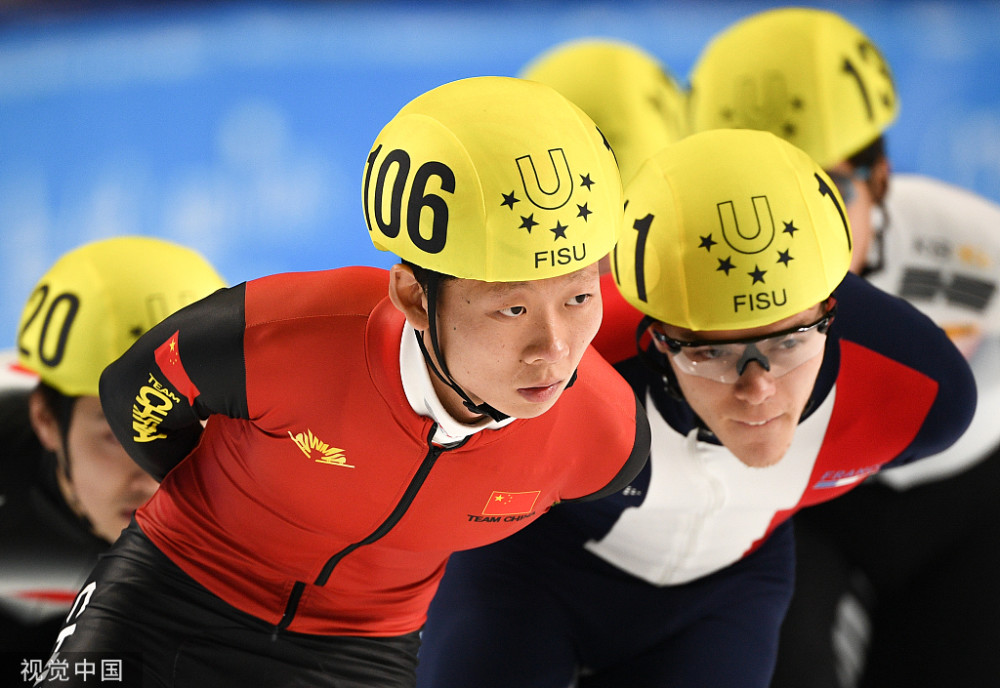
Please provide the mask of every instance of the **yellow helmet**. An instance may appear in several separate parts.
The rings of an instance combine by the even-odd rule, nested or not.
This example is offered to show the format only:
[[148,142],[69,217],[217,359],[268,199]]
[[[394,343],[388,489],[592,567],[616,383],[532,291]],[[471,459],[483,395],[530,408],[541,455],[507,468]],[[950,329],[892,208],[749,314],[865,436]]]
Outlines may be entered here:
[[877,47],[858,29],[834,12],[802,8],[783,8],[762,12],[736,23],[711,40],[697,60],[691,75],[691,118],[694,131],[718,128],[747,128],[767,130],[801,148],[826,169],[854,155],[881,135],[898,115],[898,101],[890,69]]
[[639,47],[625,42],[600,39],[583,39],[558,45],[539,56],[525,67],[520,76],[552,86],[586,112],[603,132],[611,144],[616,155],[623,182],[627,182],[645,160],[665,146],[681,138],[688,133],[686,94],[667,70],[655,57]]
[[671,145],[646,162],[626,188],[625,230],[612,256],[612,270],[621,293],[634,307],[657,320],[696,331],[748,329],[766,325],[794,315],[826,299],[847,273],[851,255],[851,237],[844,204],[832,181],[820,167],[801,150],[767,132],[721,129],[695,134]]
[[38,374],[42,381],[68,396],[98,396],[98,380],[103,369],[122,354],[140,335],[171,313],[226,285],[211,265],[198,252],[164,240],[142,237],[119,237],[92,242],[65,254],[49,269],[32,290],[20,319],[17,338],[19,362],[24,367]]
[[611,250],[620,231],[623,199],[619,172],[609,145],[589,116],[553,89],[540,83],[507,77],[476,77],[453,82],[429,91],[407,104],[380,132],[367,159],[363,177],[364,216],[374,245],[418,266],[452,276],[493,282],[522,281],[560,276],[596,262]]

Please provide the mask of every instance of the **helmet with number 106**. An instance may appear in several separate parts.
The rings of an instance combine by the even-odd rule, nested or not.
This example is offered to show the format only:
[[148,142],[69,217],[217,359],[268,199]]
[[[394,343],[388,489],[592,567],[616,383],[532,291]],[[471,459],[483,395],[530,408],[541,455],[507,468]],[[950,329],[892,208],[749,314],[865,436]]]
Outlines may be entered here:
[[31,292],[20,319],[17,338],[19,362],[24,367],[38,374],[42,381],[67,396],[98,396],[98,382],[103,369],[122,354],[143,333],[168,315],[226,285],[212,266],[197,252],[171,242],[147,237],[118,237],[89,243],[62,256],[42,277]]
[[736,23],[711,40],[697,60],[691,74],[691,117],[694,131],[721,128],[748,128],[769,131],[795,144],[827,169],[851,157],[879,137],[898,115],[898,100],[890,69],[875,44],[856,27],[838,15],[824,10],[801,8],[783,8],[764,11]]
[[621,293],[634,307],[656,320],[695,331],[741,330],[765,326],[801,312],[825,300],[846,275],[851,257],[851,235],[843,201],[828,175],[804,152],[766,131],[720,129],[695,134],[665,148],[641,167],[626,189],[625,229],[612,257],[612,270]]
[[579,108],[547,85],[508,77],[476,77],[446,84],[421,95],[405,106],[379,133],[368,156],[363,177],[363,199],[366,222],[374,245],[420,267],[455,277],[492,282],[523,281],[561,276],[596,262],[613,248],[620,231],[623,199],[620,177],[611,148],[592,120]]

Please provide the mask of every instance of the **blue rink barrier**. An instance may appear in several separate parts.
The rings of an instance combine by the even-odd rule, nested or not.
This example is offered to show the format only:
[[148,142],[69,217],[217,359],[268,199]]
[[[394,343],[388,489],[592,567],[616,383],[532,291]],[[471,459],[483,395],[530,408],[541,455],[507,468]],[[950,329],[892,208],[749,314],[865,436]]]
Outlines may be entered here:
[[[0,27],[0,346],[14,346],[18,315],[33,284],[60,254],[84,242],[112,235],[143,234],[172,239],[203,251],[232,284],[272,272],[321,269],[357,263],[388,266],[393,258],[371,248],[361,210],[361,173],[370,145],[381,127],[408,99],[449,80],[484,74],[514,75],[529,60],[557,42],[585,36],[613,37],[635,42],[659,57],[682,82],[706,40],[734,20],[778,3],[752,2],[660,2],[359,3],[239,3],[113,8],[52,18],[24,13]],[[894,168],[937,177],[1000,200],[1000,2],[875,2],[805,3],[837,9],[878,42],[893,68],[902,101],[901,119],[888,133]]]

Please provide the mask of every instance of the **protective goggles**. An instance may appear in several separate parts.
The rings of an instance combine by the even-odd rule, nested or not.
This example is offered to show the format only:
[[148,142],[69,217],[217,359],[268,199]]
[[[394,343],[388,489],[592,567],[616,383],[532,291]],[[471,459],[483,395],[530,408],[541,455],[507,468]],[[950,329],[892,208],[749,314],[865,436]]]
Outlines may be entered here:
[[686,373],[725,383],[735,383],[743,373],[751,361],[755,361],[774,377],[780,377],[817,356],[824,350],[827,333],[836,313],[836,301],[831,297],[828,302],[829,308],[820,319],[810,324],[789,329],[758,338],[710,341],[687,341],[671,338],[655,326],[650,329],[654,339],[664,345],[679,368]]

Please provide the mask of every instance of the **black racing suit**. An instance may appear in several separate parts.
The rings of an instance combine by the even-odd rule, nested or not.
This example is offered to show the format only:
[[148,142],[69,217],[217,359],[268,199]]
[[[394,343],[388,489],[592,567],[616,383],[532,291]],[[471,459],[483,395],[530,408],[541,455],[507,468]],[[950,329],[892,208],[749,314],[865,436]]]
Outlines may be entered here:
[[56,456],[42,448],[30,425],[28,414],[28,389],[0,391],[0,440],[5,448],[0,459],[0,650],[3,659],[0,685],[17,685],[10,677],[10,670],[19,670],[21,659],[47,657],[74,597],[108,543],[93,534],[85,522],[75,516],[62,497],[56,481]]

